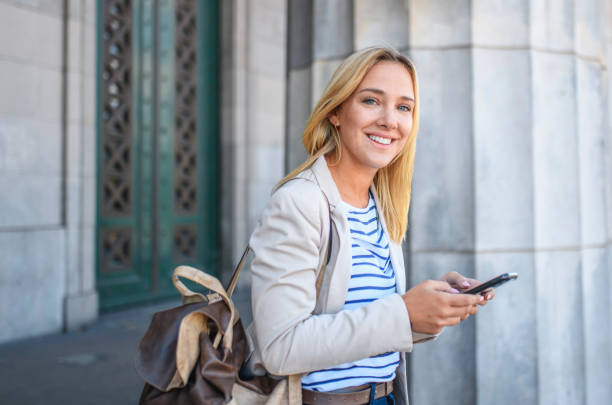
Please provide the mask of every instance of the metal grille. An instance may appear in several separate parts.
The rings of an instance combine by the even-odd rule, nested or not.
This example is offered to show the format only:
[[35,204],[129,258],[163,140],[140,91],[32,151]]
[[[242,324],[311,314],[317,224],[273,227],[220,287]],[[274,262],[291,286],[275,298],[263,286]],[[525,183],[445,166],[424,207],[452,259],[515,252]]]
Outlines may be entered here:
[[132,61],[131,48],[131,2],[127,0],[112,0],[107,3],[103,13],[102,76],[101,86],[102,106],[101,161],[101,203],[102,215],[110,217],[120,217],[130,215],[132,208],[132,151],[131,128],[131,65]]
[[197,153],[198,149],[197,134],[197,13],[197,2],[186,0],[176,0],[175,48],[175,95],[174,188],[174,209],[177,214],[181,215],[197,213],[197,200],[198,196],[197,183]]
[[174,232],[174,258],[176,262],[187,261],[195,261],[197,258],[197,227],[194,225],[176,225]]
[[113,273],[131,270],[132,265],[131,242],[131,228],[115,228],[102,230],[101,235],[101,271],[104,273]]

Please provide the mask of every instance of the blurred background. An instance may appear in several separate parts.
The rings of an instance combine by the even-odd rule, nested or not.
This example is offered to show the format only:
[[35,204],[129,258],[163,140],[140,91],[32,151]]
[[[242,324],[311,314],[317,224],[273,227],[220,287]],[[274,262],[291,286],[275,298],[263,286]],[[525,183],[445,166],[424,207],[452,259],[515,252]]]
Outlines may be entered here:
[[[436,342],[417,346],[410,356],[410,387],[412,404],[612,404],[612,85],[608,74],[612,61],[612,0],[93,0],[0,0],[0,393],[3,403],[136,403],[142,384],[132,367],[132,356],[153,312],[179,304],[169,276],[177,264],[192,264],[227,281],[276,182],[305,158],[300,136],[310,111],[336,66],[353,51],[372,45],[391,45],[414,60],[420,75],[421,119],[405,258],[410,285],[454,271],[484,280],[504,272],[519,272],[519,279],[500,288],[494,301],[461,325],[446,330]],[[235,297],[246,323],[250,318],[247,272]]]

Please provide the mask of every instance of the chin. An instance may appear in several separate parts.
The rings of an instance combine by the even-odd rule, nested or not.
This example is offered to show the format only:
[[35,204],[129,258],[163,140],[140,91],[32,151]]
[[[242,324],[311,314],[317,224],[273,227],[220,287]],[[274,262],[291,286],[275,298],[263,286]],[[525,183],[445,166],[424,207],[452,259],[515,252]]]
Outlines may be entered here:
[[382,169],[386,167],[390,164],[393,159],[389,159],[389,160],[380,161],[376,161],[370,162],[369,166],[372,168],[377,169],[377,170]]
[[373,160],[372,163],[372,167],[374,167],[378,169],[381,169],[389,165],[394,159],[396,155],[392,156],[394,157],[386,157],[378,159]]

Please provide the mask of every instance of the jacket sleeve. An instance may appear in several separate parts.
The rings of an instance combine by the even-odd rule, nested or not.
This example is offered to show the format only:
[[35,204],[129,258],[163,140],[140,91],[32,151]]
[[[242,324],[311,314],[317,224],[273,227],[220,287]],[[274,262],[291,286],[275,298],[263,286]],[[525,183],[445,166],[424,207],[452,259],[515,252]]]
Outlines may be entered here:
[[316,274],[321,258],[321,249],[327,238],[323,230],[323,222],[328,220],[328,208],[317,185],[306,181],[297,181],[285,185],[275,192],[263,213],[261,221],[251,238],[250,244],[255,254],[252,264],[252,305],[256,346],[266,369],[272,374],[285,375],[309,372],[391,351],[410,351],[412,347],[412,336],[408,314],[400,294],[393,294],[357,309],[330,314],[312,315],[316,302]]

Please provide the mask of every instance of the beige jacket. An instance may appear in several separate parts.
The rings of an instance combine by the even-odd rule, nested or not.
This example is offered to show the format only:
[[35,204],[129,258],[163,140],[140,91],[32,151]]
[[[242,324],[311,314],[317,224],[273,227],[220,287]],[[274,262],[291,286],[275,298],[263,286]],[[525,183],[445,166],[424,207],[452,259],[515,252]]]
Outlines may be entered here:
[[[351,271],[351,239],[348,221],[339,206],[341,199],[323,156],[308,169],[276,191],[265,208],[260,221],[250,240],[255,256],[251,265],[252,283],[253,337],[255,341],[256,353],[269,373],[277,375],[290,375],[306,373],[390,351],[401,351],[401,360],[397,370],[394,390],[397,404],[408,404],[405,352],[411,351],[413,343],[427,340],[431,336],[412,333],[409,316],[401,296],[407,289],[402,250],[399,244],[390,242],[390,255],[397,282],[397,292],[353,311],[342,310],[347,292]],[[316,286],[319,269],[323,268],[332,224],[330,259],[323,276],[318,300]],[[376,203],[380,206],[374,187],[371,187]],[[386,230],[384,218],[380,216],[382,227]]]

